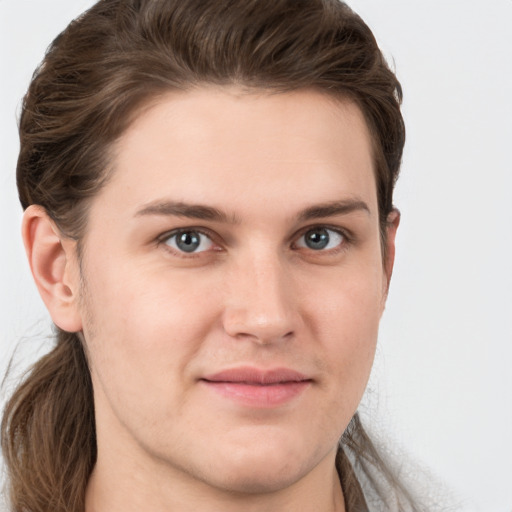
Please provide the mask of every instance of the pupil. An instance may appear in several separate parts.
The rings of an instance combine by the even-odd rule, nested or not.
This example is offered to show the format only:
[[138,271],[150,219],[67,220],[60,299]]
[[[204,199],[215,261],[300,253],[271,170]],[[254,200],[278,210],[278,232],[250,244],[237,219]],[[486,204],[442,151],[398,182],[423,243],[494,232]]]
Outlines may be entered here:
[[194,232],[185,232],[178,235],[176,243],[180,250],[187,252],[193,252],[199,247],[200,243],[200,239],[198,234]]
[[306,245],[310,248],[315,250],[324,249],[328,244],[330,238],[327,229],[316,229],[318,230],[309,231],[306,235]]

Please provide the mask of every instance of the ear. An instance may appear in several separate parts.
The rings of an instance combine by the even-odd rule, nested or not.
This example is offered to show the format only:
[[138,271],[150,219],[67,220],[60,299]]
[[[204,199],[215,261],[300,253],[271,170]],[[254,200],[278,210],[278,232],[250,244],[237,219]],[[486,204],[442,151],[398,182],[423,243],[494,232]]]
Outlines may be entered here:
[[76,251],[76,242],[63,236],[44,208],[38,205],[31,205],[26,210],[23,217],[22,234],[26,252],[33,277],[40,294],[55,324],[64,331],[71,332],[77,332],[82,330],[82,323],[78,305],[80,279]]
[[386,278],[385,289],[385,296],[388,292],[394,264],[395,256],[395,242],[397,230],[400,223],[401,214],[398,209],[394,208],[389,214],[387,218],[386,233],[386,257],[384,262],[385,280]]

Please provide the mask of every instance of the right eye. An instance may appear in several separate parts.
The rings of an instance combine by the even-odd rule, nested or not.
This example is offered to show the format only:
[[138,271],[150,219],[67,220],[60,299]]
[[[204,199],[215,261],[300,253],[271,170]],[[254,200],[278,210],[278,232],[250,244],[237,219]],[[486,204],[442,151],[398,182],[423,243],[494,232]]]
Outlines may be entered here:
[[166,238],[162,239],[162,243],[177,252],[188,254],[204,252],[205,251],[211,250],[214,244],[210,237],[203,233],[197,230],[187,229],[188,230],[182,229],[169,234]]

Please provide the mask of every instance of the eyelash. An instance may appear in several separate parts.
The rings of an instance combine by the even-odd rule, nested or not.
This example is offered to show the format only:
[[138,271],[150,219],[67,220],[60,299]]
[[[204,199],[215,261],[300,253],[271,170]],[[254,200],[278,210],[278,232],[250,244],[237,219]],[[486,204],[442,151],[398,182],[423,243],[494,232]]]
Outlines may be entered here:
[[[191,227],[179,228],[163,234],[157,240],[158,245],[162,245],[166,251],[183,258],[194,258],[201,257],[204,253],[211,252],[211,250],[206,250],[198,252],[192,252],[188,253],[184,251],[170,247],[167,243],[171,239],[181,234],[192,233],[196,233],[205,236],[210,240],[212,244],[217,245],[218,249],[213,249],[214,252],[222,250],[214,239],[219,237],[212,232],[203,228]],[[298,240],[303,237],[309,232],[317,230],[325,230],[336,234],[342,237],[341,243],[334,248],[326,250],[315,250],[310,248],[302,247],[294,250],[305,249],[314,254],[331,255],[335,255],[347,249],[347,247],[353,243],[353,236],[344,229],[327,225],[312,225],[304,228],[297,234],[293,236],[294,246]]]

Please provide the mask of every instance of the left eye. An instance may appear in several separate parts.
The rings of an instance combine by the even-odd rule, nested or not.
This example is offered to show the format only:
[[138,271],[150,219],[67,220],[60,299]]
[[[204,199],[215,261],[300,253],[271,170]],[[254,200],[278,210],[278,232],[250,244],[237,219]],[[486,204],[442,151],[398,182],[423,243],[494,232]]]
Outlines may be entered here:
[[317,228],[314,228],[307,231],[300,237],[296,244],[297,247],[305,248],[317,251],[333,249],[340,246],[343,242],[345,238],[343,234],[335,230],[321,227]]
[[206,234],[193,230],[181,230],[172,234],[164,240],[164,243],[171,248],[179,252],[190,253],[196,253],[209,250],[213,246],[213,242]]

